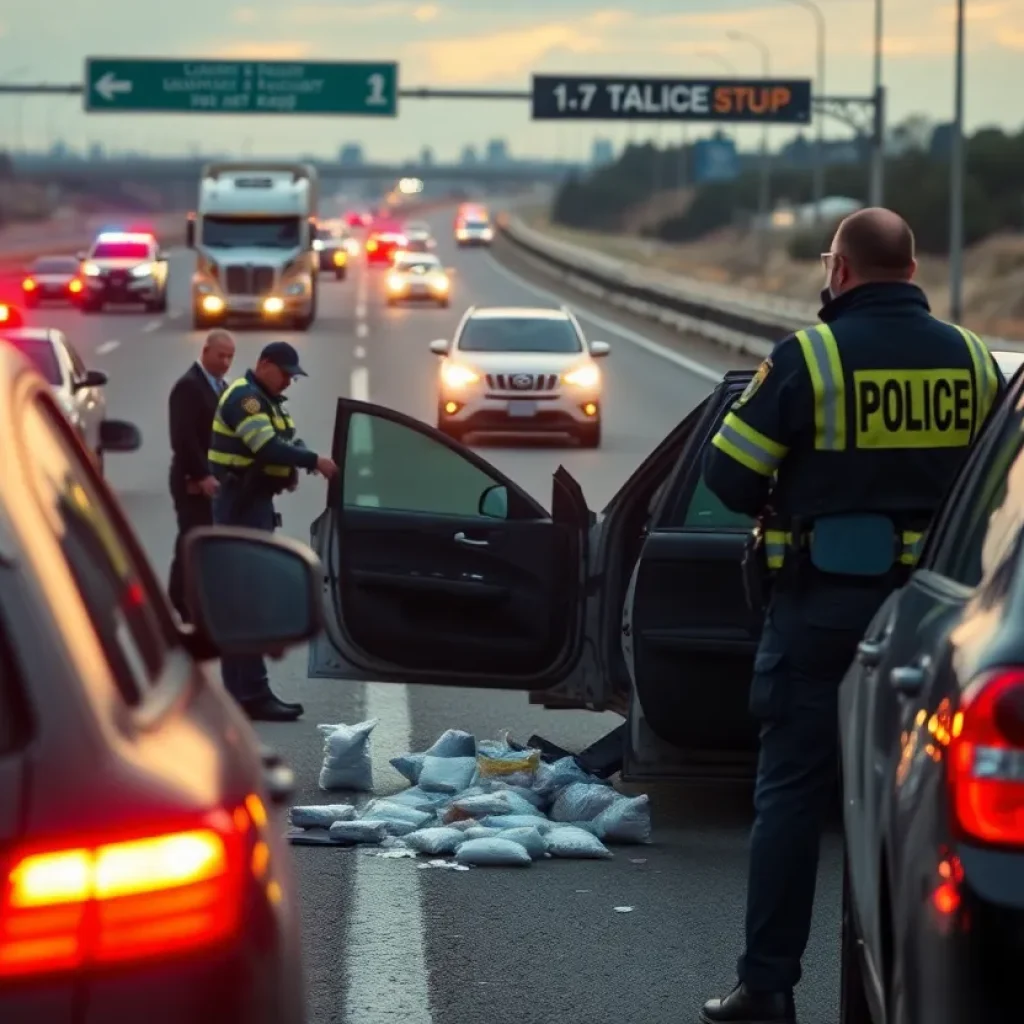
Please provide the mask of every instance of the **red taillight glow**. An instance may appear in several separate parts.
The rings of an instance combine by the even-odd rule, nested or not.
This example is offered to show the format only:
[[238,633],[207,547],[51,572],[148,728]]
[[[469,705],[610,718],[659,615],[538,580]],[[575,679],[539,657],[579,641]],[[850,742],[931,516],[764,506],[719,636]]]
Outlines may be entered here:
[[26,292],[30,292],[35,290],[37,286],[35,280],[29,277],[24,279],[22,283],[22,289]]
[[9,323],[13,318],[12,311],[10,307],[0,302],[0,324]]
[[246,862],[245,836],[237,817],[225,812],[211,817],[202,827],[160,835],[145,836],[94,846],[27,853],[16,859],[7,876],[0,904],[0,978],[31,975],[173,955],[210,946],[234,934],[239,927]]
[[953,807],[957,823],[965,836],[991,844],[1024,847],[1024,669],[1007,669],[987,674],[971,684],[964,692],[959,709],[954,715],[948,765]]

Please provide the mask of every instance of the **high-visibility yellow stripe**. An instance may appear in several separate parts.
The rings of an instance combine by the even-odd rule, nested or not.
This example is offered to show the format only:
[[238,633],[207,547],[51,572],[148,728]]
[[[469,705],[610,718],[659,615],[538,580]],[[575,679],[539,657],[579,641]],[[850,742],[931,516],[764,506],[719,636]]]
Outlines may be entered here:
[[764,435],[743,421],[736,413],[729,412],[712,441],[713,445],[736,461],[760,475],[772,476],[783,458],[789,452],[787,448]]
[[846,423],[845,384],[841,359],[835,337],[827,325],[822,324],[796,333],[811,380],[814,397],[815,448],[819,450],[841,451],[846,449]]
[[[776,570],[781,568],[784,563],[787,549],[792,545],[792,532],[768,529],[763,532],[766,563],[769,569]],[[903,531],[901,535],[901,552],[899,558],[901,565],[914,566],[918,561],[925,534],[918,531]]]
[[986,346],[977,336],[959,325],[953,324],[963,339],[970,353],[974,373],[975,387],[975,418],[971,437],[976,437],[993,404],[997,389],[997,382],[991,359]]
[[245,467],[252,464],[255,460],[250,456],[222,452],[211,449],[208,453],[207,457],[209,462],[219,465],[235,467]]

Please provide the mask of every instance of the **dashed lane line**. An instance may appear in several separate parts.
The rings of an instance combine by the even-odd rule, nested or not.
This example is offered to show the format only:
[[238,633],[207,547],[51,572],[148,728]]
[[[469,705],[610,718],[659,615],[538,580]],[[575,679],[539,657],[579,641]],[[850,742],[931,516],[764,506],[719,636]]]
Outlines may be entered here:
[[111,353],[120,346],[121,342],[118,340],[109,340],[100,344],[96,349],[96,354],[102,356]]

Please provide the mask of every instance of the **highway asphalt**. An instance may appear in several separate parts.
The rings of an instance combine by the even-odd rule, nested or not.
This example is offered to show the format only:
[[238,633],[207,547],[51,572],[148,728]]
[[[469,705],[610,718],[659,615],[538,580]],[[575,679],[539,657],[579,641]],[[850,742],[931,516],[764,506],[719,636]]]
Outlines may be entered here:
[[[500,869],[453,873],[331,848],[293,848],[301,895],[310,1024],[670,1024],[694,1020],[701,1001],[731,988],[742,938],[750,791],[664,785],[651,789],[656,838],[652,846],[617,848],[613,861],[546,861],[527,871]],[[427,343],[450,335],[467,305],[554,305],[553,285],[510,256],[458,249],[449,241],[450,215],[434,215],[443,261],[455,268],[451,309],[386,308],[381,275],[358,266],[344,283],[324,277],[320,317],[309,333],[239,331],[235,374],[251,366],[262,344],[283,336],[298,348],[310,376],[291,388],[292,412],[309,447],[329,452],[336,397],[369,399],[430,421],[436,409],[436,364]],[[592,507],[598,510],[671,427],[711,389],[713,378],[734,361],[707,346],[573,296],[589,337],[608,341],[604,443],[598,451],[551,443],[481,444],[478,451],[548,505],[551,475],[561,462],[580,481]],[[299,777],[295,803],[325,802],[316,785],[321,753],[316,723],[381,718],[373,739],[377,791],[394,791],[404,784],[386,762],[406,749],[423,749],[444,729],[458,726],[487,738],[506,728],[522,740],[534,732],[577,750],[617,723],[613,716],[532,709],[523,695],[373,684],[365,686],[306,680],[304,649],[271,666],[274,685],[284,697],[303,700],[308,712],[298,724],[260,726],[262,736],[284,753]],[[29,320],[64,329],[89,366],[109,372],[108,415],[133,420],[144,433],[141,452],[107,458],[107,472],[154,562],[166,572],[174,539],[174,518],[167,487],[166,395],[201,348],[202,334],[190,331],[188,308],[189,252],[173,253],[170,307],[165,317],[127,310],[88,317],[71,310],[40,309]],[[837,1018],[841,841],[834,832],[825,839],[815,925],[797,998],[802,1024],[832,1024]],[[298,493],[279,502],[286,533],[307,541],[309,524],[324,508],[324,482],[305,478]]]

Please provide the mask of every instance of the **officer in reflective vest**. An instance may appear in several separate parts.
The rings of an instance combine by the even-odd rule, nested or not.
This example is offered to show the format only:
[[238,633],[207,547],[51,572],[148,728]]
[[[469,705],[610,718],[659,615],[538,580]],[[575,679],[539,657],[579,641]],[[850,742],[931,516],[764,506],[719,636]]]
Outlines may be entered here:
[[866,627],[888,595],[909,576],[922,535],[1005,385],[991,354],[975,334],[932,317],[924,292],[911,281],[916,269],[913,234],[902,218],[884,209],[865,209],[843,220],[823,261],[827,275],[819,324],[780,341],[730,411],[708,449],[704,468],[706,485],[732,511],[760,517],[762,544],[758,551],[772,579],[750,693],[750,708],[761,727],[749,872],[744,953],[738,964],[738,984],[728,996],[705,1003],[699,1018],[706,1024],[783,1024],[796,1020],[793,997],[810,928],[822,824],[836,786],[838,688]]
[[[255,367],[230,385],[221,396],[214,419],[208,458],[210,469],[221,485],[212,503],[215,524],[273,531],[280,523],[274,508],[274,497],[286,490],[296,490],[300,468],[332,479],[338,468],[330,458],[311,452],[295,435],[295,425],[284,404],[283,393],[295,377],[304,376],[296,349],[286,342],[273,342],[264,348]],[[271,691],[264,659],[256,654],[222,658],[222,677],[227,690],[235,697],[252,720],[292,721],[303,714],[302,704],[281,701]]]

